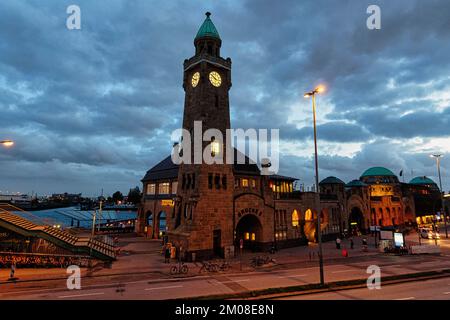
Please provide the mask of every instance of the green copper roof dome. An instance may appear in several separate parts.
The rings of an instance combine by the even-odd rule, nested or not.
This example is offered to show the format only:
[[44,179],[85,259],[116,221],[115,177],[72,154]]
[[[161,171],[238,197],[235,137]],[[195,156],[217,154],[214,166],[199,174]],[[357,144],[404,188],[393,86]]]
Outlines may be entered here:
[[368,186],[367,184],[359,180],[355,180],[357,179],[351,181],[345,186],[350,188],[353,187],[363,187]]
[[346,184],[343,181],[338,178],[334,177],[335,176],[331,176],[329,177],[328,177],[324,179],[319,183],[320,185],[323,184]]
[[418,176],[420,177],[416,177],[409,182],[409,184],[420,185],[435,185],[435,182],[431,179],[425,176]]
[[395,176],[395,174],[393,172],[386,168],[382,167],[374,167],[367,169],[362,175],[361,177],[378,176]]
[[196,39],[204,37],[211,37],[215,38],[220,39],[219,33],[218,32],[211,19],[210,18],[211,13],[210,12],[206,12],[206,18],[205,20],[199,29],[195,38]]

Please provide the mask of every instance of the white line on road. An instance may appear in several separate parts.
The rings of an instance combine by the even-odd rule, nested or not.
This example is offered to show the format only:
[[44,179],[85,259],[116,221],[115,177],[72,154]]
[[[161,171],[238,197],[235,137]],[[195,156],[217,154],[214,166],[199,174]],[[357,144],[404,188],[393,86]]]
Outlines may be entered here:
[[237,280],[222,281],[224,282],[219,281],[219,283],[226,283],[241,282],[247,282],[251,280],[249,279],[235,279]]
[[450,292],[444,292],[443,294],[447,295],[450,294]]
[[338,273],[351,272],[355,272],[355,270],[341,270],[339,271],[334,271],[331,273]]
[[405,298],[399,298],[394,300],[412,300],[416,298],[414,297],[407,297]]
[[99,293],[92,293],[84,294],[72,295],[60,296],[57,298],[69,298],[82,297],[89,296],[102,295],[105,293],[103,292]]
[[176,288],[180,288],[184,286],[179,285],[181,286],[167,286],[163,287],[149,288],[144,289],[145,291],[158,290],[169,289]]

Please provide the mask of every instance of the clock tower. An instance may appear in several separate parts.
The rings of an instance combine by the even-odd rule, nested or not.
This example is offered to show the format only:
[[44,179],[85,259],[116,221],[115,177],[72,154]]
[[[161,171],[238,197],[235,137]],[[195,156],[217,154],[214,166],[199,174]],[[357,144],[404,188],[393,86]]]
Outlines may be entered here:
[[[184,113],[182,126],[191,136],[191,144],[182,144],[184,148],[190,148],[191,161],[180,164],[178,176],[178,186],[174,209],[172,216],[172,230],[168,230],[169,240],[178,247],[182,248],[182,256],[189,260],[195,256],[196,260],[215,256],[228,256],[233,254],[233,195],[234,181],[232,164],[226,164],[226,158],[231,142],[226,139],[226,130],[230,128],[229,91],[231,87],[231,58],[223,59],[220,51],[222,42],[218,32],[207,11],[205,20],[198,31],[194,41],[196,55],[184,61],[184,69],[183,86],[185,93]],[[196,161],[194,156],[195,146],[194,140],[201,141],[201,158]],[[211,153],[214,158],[222,160],[211,164],[206,162],[203,156],[204,150]],[[221,133],[221,137],[205,137],[205,142],[202,136],[209,129],[214,129]],[[201,121],[201,133],[197,128]],[[195,130],[194,121],[197,126]]]

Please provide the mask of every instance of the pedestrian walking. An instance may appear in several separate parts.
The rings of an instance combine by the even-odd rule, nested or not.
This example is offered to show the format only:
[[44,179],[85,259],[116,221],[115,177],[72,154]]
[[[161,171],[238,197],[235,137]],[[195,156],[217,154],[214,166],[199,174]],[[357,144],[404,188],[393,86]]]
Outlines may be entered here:
[[350,238],[350,248],[353,249],[354,249],[354,243],[353,238]]
[[338,236],[336,239],[336,249],[340,249],[341,245],[341,240]]

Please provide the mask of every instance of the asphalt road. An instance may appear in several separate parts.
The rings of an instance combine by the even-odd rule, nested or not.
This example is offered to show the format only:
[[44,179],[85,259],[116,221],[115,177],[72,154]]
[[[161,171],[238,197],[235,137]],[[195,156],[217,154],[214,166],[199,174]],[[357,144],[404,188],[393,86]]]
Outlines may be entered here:
[[399,284],[383,286],[383,284],[379,290],[370,290],[366,288],[322,293],[292,296],[279,299],[288,300],[450,300],[450,278],[441,278],[441,279],[422,281],[417,281]]
[[[193,297],[203,295],[222,294],[276,287],[291,286],[319,282],[318,267],[303,267],[284,269],[279,269],[275,266],[271,268],[264,268],[254,272],[242,273],[237,272],[224,274],[213,273],[186,278],[171,278],[161,277],[157,278],[153,275],[129,275],[88,278],[81,279],[81,290],[68,290],[65,280],[8,284],[0,285],[0,299],[53,299],[57,300],[98,299],[167,299]],[[340,263],[325,266],[325,278],[327,282],[343,280],[367,278],[367,266],[372,265],[379,265],[383,276],[418,272],[428,270],[435,270],[450,268],[450,259],[445,256],[379,256],[349,260],[344,264]],[[449,287],[441,292],[450,291]],[[420,286],[420,283],[414,285]]]

